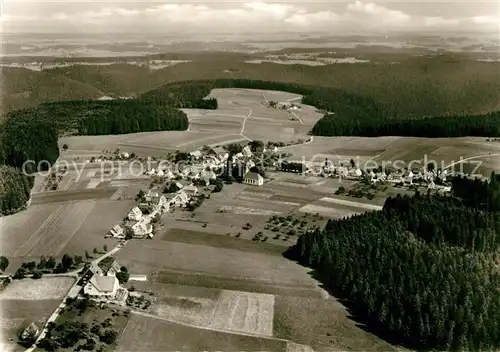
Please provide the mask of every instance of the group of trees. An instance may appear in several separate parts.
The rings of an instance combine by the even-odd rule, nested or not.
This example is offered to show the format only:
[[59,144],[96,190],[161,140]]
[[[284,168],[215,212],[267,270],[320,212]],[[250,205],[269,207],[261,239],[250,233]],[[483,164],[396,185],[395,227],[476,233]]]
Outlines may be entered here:
[[311,231],[300,237],[296,245],[290,249],[290,254],[302,263],[315,269],[319,277],[334,294],[346,300],[355,313],[371,326],[399,341],[416,348],[445,350],[456,349],[494,349],[500,347],[500,317],[497,312],[500,307],[500,278],[494,259],[499,242],[500,216],[494,213],[467,207],[461,199],[417,195],[412,198],[399,196],[387,200],[383,210],[334,221],[330,220],[324,230]]
[[67,272],[81,264],[83,261],[83,257],[76,255],[72,257],[66,254],[64,254],[60,262],[58,264],[53,256],[46,257],[42,255],[38,263],[34,261],[27,262],[23,262],[20,268],[18,268],[13,277],[15,279],[22,279],[31,274],[33,278],[37,279],[41,278],[43,273],[63,273]]

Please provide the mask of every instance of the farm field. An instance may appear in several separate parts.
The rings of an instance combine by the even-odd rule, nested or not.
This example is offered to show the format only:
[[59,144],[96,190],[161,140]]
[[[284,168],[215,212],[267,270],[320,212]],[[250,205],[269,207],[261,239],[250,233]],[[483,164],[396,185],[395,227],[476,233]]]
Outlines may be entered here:
[[133,152],[138,155],[163,156],[167,153],[177,150],[194,150],[206,144],[216,146],[234,141],[251,139],[292,141],[302,138],[307,139],[307,133],[321,116],[314,107],[302,106],[302,109],[294,112],[299,118],[283,110],[269,108],[264,105],[265,101],[264,94],[270,99],[280,99],[277,101],[297,100],[298,95],[282,92],[271,92],[256,90],[228,89],[214,89],[210,95],[216,97],[219,102],[218,110],[183,109],[190,121],[189,131],[172,131],[136,133],[124,135],[102,136],[77,136],[63,137],[59,139],[59,145],[68,144],[68,150],[61,152],[61,160],[73,160],[77,158],[85,159],[102,154],[104,150],[113,151],[118,148],[122,151]]
[[0,218],[1,232],[2,254],[8,257],[10,264],[7,271],[13,273],[24,261],[38,261],[41,255],[47,256],[52,255],[57,259],[66,254],[83,256],[86,250],[91,253],[95,247],[101,252],[104,244],[111,248],[118,242],[113,239],[103,238],[113,225],[120,222],[135,203],[129,200],[120,201],[104,200],[87,200],[62,203],[54,203],[32,206],[20,213]]
[[174,323],[132,313],[124,332],[121,336],[117,350],[118,352],[133,351],[164,351],[167,345],[170,350],[181,351],[277,351],[286,351],[286,341],[277,339],[246,335],[236,334],[212,330],[202,329]]
[[71,287],[75,280],[70,277],[45,277],[36,280],[30,279],[14,280],[4,289],[0,293],[0,300],[44,300],[42,299],[54,300],[63,298]]

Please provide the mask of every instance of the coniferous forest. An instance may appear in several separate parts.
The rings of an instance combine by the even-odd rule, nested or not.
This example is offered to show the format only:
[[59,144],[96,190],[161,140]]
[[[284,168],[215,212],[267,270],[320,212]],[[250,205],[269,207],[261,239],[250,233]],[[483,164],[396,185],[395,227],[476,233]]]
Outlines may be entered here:
[[[497,349],[500,345],[500,290],[500,278],[495,258],[500,242],[500,214],[483,207],[472,207],[466,204],[469,200],[452,197],[424,196],[417,194],[413,198],[399,196],[387,199],[383,210],[363,214],[340,220],[330,220],[324,229],[308,233],[300,237],[297,244],[290,249],[290,254],[301,263],[315,269],[320,280],[337,296],[345,299],[358,317],[387,336],[412,348],[446,350],[464,349],[477,350]],[[488,189],[488,199],[500,196],[498,188],[483,186]],[[492,180],[498,178],[492,174]]]
[[19,169],[4,165],[0,167],[0,215],[6,215],[17,211],[23,208],[26,204],[30,196],[30,192],[33,185],[33,177],[24,175]]

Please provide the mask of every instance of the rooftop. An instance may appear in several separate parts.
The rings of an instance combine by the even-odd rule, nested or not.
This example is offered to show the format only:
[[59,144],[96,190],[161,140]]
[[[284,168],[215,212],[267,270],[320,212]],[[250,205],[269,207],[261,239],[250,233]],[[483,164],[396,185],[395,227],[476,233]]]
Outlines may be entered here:
[[90,281],[99,291],[104,292],[111,292],[114,290],[115,282],[118,279],[114,276],[111,276],[93,275]]

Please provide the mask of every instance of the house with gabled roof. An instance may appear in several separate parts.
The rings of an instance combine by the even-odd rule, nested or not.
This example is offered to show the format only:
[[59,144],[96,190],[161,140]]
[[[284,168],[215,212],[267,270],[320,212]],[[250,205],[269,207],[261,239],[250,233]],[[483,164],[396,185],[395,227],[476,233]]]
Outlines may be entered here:
[[116,274],[120,272],[120,265],[119,265],[114,257],[105,257],[105,258],[101,260],[96,264],[92,264],[90,268],[90,271],[94,274],[104,276],[116,276]]
[[189,202],[189,196],[182,190],[181,190],[177,192],[175,196],[171,201],[171,203],[175,204],[177,206],[182,206],[182,207],[186,206]]
[[142,218],[143,214],[141,210],[136,205],[128,214],[128,219],[134,221],[138,221]]
[[30,325],[23,330],[20,336],[21,340],[23,341],[27,341],[31,339],[34,340],[40,332],[39,329],[36,324],[32,322]]
[[200,150],[196,150],[194,151],[189,153],[190,157],[195,160],[199,160],[197,159],[201,158],[202,154]]
[[90,296],[95,297],[106,297],[111,298],[115,296],[119,288],[119,282],[116,276],[106,276],[94,274],[89,281],[84,287],[84,293]]
[[152,237],[153,230],[153,226],[149,223],[143,220],[136,223],[131,227],[132,230],[135,238],[141,238],[148,237],[146,236]]
[[124,238],[124,231],[122,227],[120,225],[116,224],[110,229],[110,233],[113,237],[118,238]]
[[242,151],[243,155],[247,157],[251,157],[253,154],[249,146],[245,146]]
[[199,192],[198,187],[192,184],[191,184],[184,187],[183,190],[187,195],[191,197],[193,196],[197,196]]
[[251,185],[262,186],[264,183],[264,178],[259,174],[258,173],[249,171],[244,176],[244,183],[247,184]]

